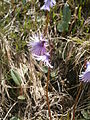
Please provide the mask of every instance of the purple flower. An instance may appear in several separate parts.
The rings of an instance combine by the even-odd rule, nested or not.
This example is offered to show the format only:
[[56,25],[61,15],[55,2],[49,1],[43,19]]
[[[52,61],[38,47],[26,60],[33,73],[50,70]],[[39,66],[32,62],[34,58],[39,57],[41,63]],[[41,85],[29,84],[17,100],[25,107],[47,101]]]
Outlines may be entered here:
[[28,47],[30,47],[30,50],[33,55],[37,55],[40,56],[45,54],[46,52],[47,41],[41,36],[40,37],[37,35],[32,35],[34,36],[29,38],[33,41],[31,41],[28,43]]
[[28,43],[28,47],[30,47],[30,52],[31,50],[32,55],[36,60],[44,62],[45,65],[51,68],[52,68],[54,67],[50,64],[49,60],[50,62],[50,55],[47,51],[47,48],[45,48],[49,45],[46,43],[48,43],[46,39],[45,40],[41,34],[40,38],[38,35],[34,35],[31,37],[30,38],[30,39],[33,40]]
[[90,62],[87,62],[86,67],[86,68],[85,72],[81,72],[83,73],[79,76],[81,80],[81,81],[88,82],[90,82]]
[[56,1],[54,0],[44,0],[44,4],[41,8],[41,10],[46,10],[50,11],[50,6],[52,8],[56,3]]
[[45,65],[51,68],[52,68],[54,67],[50,64],[49,60],[50,62],[50,54],[49,53],[45,53],[45,54],[41,56],[35,55],[34,56],[34,57],[36,60],[44,62]]

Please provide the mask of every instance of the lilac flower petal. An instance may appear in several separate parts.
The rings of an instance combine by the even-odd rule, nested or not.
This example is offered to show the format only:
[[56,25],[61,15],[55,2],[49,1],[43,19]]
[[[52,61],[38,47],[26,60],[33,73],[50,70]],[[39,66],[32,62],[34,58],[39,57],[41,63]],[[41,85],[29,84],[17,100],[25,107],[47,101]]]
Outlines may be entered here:
[[54,0],[44,0],[44,4],[41,8],[41,10],[46,10],[50,11],[50,6],[52,8],[56,3],[56,1]]
[[51,0],[50,5],[51,9],[56,3],[56,1],[55,0]]
[[87,62],[86,67],[90,67],[90,62]]
[[43,44],[43,47],[41,42],[40,44],[39,41],[37,44],[33,44],[31,50],[32,54],[41,55],[45,54],[46,52],[46,48]]
[[51,1],[49,0],[44,0],[45,4],[47,1]]
[[42,34],[39,38],[36,34],[35,36],[33,35],[34,36],[29,38],[33,41],[31,41],[28,43],[28,47],[30,47],[30,52],[31,50],[32,55],[36,60],[41,61],[47,66],[51,68],[53,68],[53,66],[49,63],[50,59],[50,55],[51,54],[47,53],[47,47],[46,49],[47,45],[47,40],[43,38]]
[[80,80],[86,82],[90,82],[90,62],[87,62],[86,68],[85,72],[84,72],[79,76]]
[[47,53],[44,55],[40,56],[33,54],[33,55],[36,60],[44,62],[45,65],[51,68],[53,68],[53,67],[49,62],[50,55]]
[[44,4],[41,8],[41,10],[46,10],[50,11],[50,10],[49,6],[45,5]]
[[90,82],[90,71],[87,72],[83,75],[82,80],[85,82]]
[[35,35],[36,36],[31,37],[31,40],[35,40],[28,43],[28,47],[30,47],[30,50],[32,54],[35,54],[39,56],[42,55],[44,55],[46,52],[47,43],[45,39],[43,38],[42,37],[42,36],[39,37]]

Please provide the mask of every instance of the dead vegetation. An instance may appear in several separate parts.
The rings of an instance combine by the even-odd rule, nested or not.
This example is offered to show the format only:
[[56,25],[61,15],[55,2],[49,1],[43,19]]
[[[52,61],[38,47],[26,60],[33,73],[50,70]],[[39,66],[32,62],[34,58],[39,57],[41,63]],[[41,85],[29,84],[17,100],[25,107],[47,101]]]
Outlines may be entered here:
[[[39,63],[33,59],[29,50],[28,49],[27,44],[31,35],[38,32],[38,33],[43,32],[43,28],[45,27],[45,13],[39,10],[40,2],[37,0],[28,1],[24,4],[22,1],[18,1],[15,3],[9,1],[3,0],[0,3],[0,62],[0,120],[49,120],[46,98],[46,90],[47,72],[47,68],[41,62]],[[69,31],[58,32],[57,27],[58,23],[61,19],[60,12],[61,11],[64,3],[57,0],[57,4],[54,8],[50,13],[50,22],[48,28],[48,33],[46,38],[52,41],[53,46],[52,57],[52,65],[55,67],[51,71],[50,76],[49,87],[48,92],[50,107],[52,118],[52,120],[68,120],[72,119],[72,110],[80,83],[79,78],[80,73],[85,70],[84,65],[85,60],[90,60],[90,17],[88,12],[86,17],[84,15],[84,10],[89,2],[88,0],[86,5],[86,3],[80,4],[76,0],[75,4],[71,6],[70,0],[67,1],[70,6],[71,10],[71,20],[69,24]],[[83,86],[82,94],[80,96],[76,110],[76,120],[83,120],[90,119],[90,82]],[[75,11],[77,6],[77,13]],[[84,115],[86,113],[88,118]],[[80,7],[83,9],[80,11]]]

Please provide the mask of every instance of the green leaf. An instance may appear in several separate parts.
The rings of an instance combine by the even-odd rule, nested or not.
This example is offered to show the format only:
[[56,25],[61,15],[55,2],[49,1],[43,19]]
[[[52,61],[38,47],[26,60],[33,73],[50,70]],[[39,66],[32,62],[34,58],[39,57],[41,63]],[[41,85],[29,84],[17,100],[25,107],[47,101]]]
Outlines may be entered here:
[[69,23],[71,19],[71,9],[70,11],[69,6],[66,2],[63,8],[63,12],[61,21],[59,22],[57,26],[57,30],[60,32],[63,32],[68,31]]
[[67,22],[63,21],[62,20],[59,24],[58,22],[57,28],[59,32],[69,31],[68,30],[68,26],[69,26]]
[[19,74],[15,69],[11,69],[11,74],[12,78],[16,85],[20,86],[22,82],[21,83],[21,78]]
[[44,66],[43,68],[43,72],[46,73],[48,73],[48,67]]
[[28,71],[28,67],[24,64],[21,64],[24,66],[22,68],[24,76]]
[[12,117],[12,118],[9,119],[11,120],[20,120],[20,119],[16,117]]
[[86,120],[90,120],[90,116],[88,110],[86,111],[87,110],[82,110],[81,113]]
[[67,23],[70,22],[71,18],[71,9],[70,11],[69,6],[66,2],[63,9],[63,21],[66,21]]
[[78,13],[78,19],[81,20],[81,11],[82,7],[80,5]]
[[17,99],[21,100],[25,100],[25,96],[23,95],[21,95],[17,97],[19,98]]
[[24,6],[26,4],[26,0],[22,0]]
[[67,120],[70,120],[70,113],[68,111],[67,116]]
[[52,72],[51,73],[51,77],[56,77],[56,72],[54,71]]
[[81,39],[77,37],[75,37],[71,38],[71,39],[78,44],[84,44],[82,43],[86,41],[83,39]]

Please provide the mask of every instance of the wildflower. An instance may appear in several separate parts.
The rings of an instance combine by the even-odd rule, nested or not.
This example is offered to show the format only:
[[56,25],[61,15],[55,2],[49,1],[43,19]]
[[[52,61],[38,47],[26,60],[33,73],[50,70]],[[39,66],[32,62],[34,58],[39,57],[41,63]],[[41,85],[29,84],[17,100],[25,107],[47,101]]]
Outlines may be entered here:
[[44,62],[45,65],[51,68],[52,68],[54,67],[50,64],[49,60],[50,62],[50,54],[49,53],[45,53],[45,54],[41,56],[35,55],[34,56],[34,57],[36,60]]
[[52,8],[56,3],[56,1],[54,0],[44,0],[44,4],[41,8],[41,10],[46,10],[50,11],[50,6]]
[[83,73],[79,76],[82,81],[86,82],[90,82],[90,62],[87,62],[86,67],[86,68],[85,72],[81,72]]
[[48,46],[46,38],[45,40],[41,34],[40,38],[38,35],[32,35],[34,36],[29,39],[33,40],[28,43],[28,47],[30,47],[30,52],[31,50],[32,55],[36,60],[44,62],[45,65],[51,68],[52,68],[54,67],[50,64],[49,60],[50,62],[50,54],[47,52],[47,48],[46,47]]
[[40,37],[36,35],[33,35],[33,37],[31,37],[31,40],[33,40],[28,43],[28,47],[31,47],[30,50],[33,55],[37,55],[40,56],[45,54],[46,52],[47,41],[41,36]]

